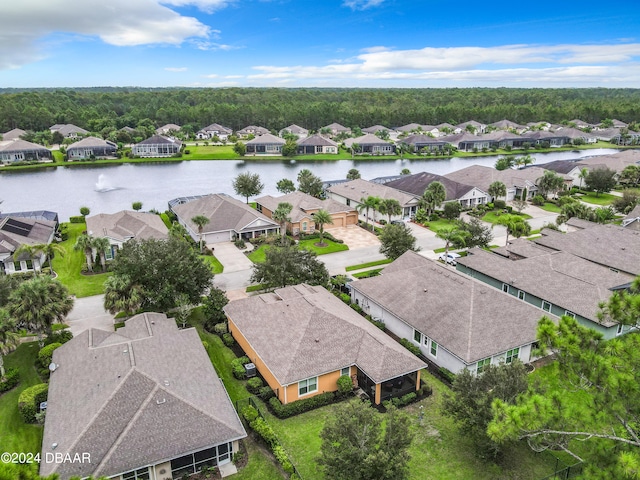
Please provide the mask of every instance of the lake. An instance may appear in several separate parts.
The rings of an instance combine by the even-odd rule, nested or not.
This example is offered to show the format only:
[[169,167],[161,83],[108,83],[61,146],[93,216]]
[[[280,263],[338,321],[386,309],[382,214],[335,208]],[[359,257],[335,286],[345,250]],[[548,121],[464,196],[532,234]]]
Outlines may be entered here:
[[[168,201],[176,197],[212,193],[226,193],[237,197],[232,187],[232,181],[239,173],[248,172],[258,173],[265,186],[262,194],[277,195],[276,182],[284,177],[295,181],[297,174],[302,168],[307,168],[324,180],[344,179],[350,168],[357,168],[365,179],[399,174],[403,168],[408,168],[413,173],[424,171],[442,175],[474,164],[493,166],[499,156],[469,158],[378,160],[372,158],[334,161],[302,161],[253,159],[233,160],[187,161],[176,163],[127,164],[109,166],[63,167],[21,172],[0,172],[0,200],[4,201],[0,206],[3,212],[38,210],[58,211],[61,221],[66,221],[71,215],[79,215],[79,206],[88,206],[92,213],[113,213],[123,209],[130,209],[133,201],[143,201],[143,210],[156,209],[160,211],[166,210]],[[557,160],[573,160],[589,156],[616,153],[616,149],[593,149],[589,150],[554,152],[533,155],[538,165]]]

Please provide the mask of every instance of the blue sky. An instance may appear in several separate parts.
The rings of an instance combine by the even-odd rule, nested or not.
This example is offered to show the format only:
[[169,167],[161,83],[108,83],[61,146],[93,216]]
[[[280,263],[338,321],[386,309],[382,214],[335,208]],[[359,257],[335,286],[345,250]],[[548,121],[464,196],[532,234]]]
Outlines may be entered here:
[[530,2],[478,1],[446,2],[385,0],[21,0],[2,6],[0,17],[0,87],[146,86],[151,87],[176,86],[375,87],[640,87],[640,2],[624,0],[612,3],[584,1]]

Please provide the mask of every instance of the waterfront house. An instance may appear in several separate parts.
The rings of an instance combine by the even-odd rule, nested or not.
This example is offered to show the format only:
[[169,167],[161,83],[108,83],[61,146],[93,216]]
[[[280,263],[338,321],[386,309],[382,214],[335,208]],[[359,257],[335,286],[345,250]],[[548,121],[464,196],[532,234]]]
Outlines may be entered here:
[[345,147],[352,150],[352,153],[359,155],[365,154],[374,155],[391,155],[395,153],[395,146],[392,142],[385,141],[373,134],[366,134],[356,138],[349,138],[344,141]]
[[91,136],[89,136],[68,146],[67,151],[68,161],[102,158],[115,158],[117,150],[117,146],[115,143]]
[[167,137],[159,135],[155,135],[132,146],[131,152],[133,155],[141,157],[170,157],[179,154],[183,145],[182,142],[172,137]]
[[13,216],[9,214],[0,218],[0,274],[9,274],[41,271],[43,263],[47,260],[44,252],[34,252],[33,257],[25,252],[16,257],[15,252],[22,246],[45,245],[53,241],[57,226],[57,213],[56,220],[48,220],[39,215],[29,216]]
[[213,123],[200,130],[196,133],[196,139],[211,139],[214,137],[218,137],[219,140],[224,141],[228,140],[228,137],[232,135],[233,131],[229,128],[216,123]]
[[278,156],[282,155],[282,148],[286,141],[280,137],[268,133],[257,137],[247,142],[246,143],[246,155],[273,155]]
[[297,140],[297,154],[339,154],[339,145],[331,139],[317,134],[315,134],[310,136],[303,138]]
[[13,139],[15,140],[0,141],[0,164],[8,164],[16,162],[29,161],[51,161],[53,158],[52,154],[50,150],[41,145],[30,142],[20,139]]

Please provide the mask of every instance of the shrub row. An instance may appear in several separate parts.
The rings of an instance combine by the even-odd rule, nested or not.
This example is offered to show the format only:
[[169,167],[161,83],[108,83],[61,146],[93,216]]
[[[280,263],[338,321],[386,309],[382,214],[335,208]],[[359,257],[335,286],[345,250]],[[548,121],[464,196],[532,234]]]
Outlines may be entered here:
[[[315,239],[319,239],[320,237],[319,233],[315,233],[309,234],[300,233],[299,236],[300,240]],[[325,231],[323,234],[323,238],[326,239],[333,241],[333,242],[342,244],[344,241],[335,237],[330,233]]]
[[16,368],[10,368],[5,371],[5,377],[0,382],[0,393],[3,393],[13,388],[18,384],[19,380],[19,370]]
[[48,384],[43,383],[41,384],[37,384],[22,391],[18,400],[18,407],[21,415],[25,423],[34,423],[36,420],[36,414],[39,410],[40,403],[47,400],[48,390]]
[[244,380],[246,377],[246,372],[244,368],[244,365],[250,362],[249,358],[245,356],[230,361],[234,377],[240,380]]
[[44,344],[45,345],[56,343],[63,344],[67,342],[73,338],[71,331],[64,329],[66,330],[55,331],[45,339]]
[[294,474],[294,468],[292,463],[283,447],[281,446],[273,429],[264,419],[260,417],[257,410],[252,406],[247,406],[242,410],[242,414],[246,421],[249,422],[249,426],[261,437],[270,448],[276,458],[281,465],[284,471],[290,475]]
[[76,224],[79,223],[85,223],[85,217],[83,216],[70,216],[69,222],[72,223]]
[[263,387],[264,383],[260,377],[254,377],[249,379],[248,378],[246,386],[248,391],[253,394],[258,394],[259,390]]
[[439,375],[449,382],[452,385],[455,380],[456,376],[454,373],[443,367],[440,367],[438,370]]
[[228,347],[230,347],[235,344],[235,341],[233,337],[230,333],[224,333],[222,336],[223,343]]
[[421,354],[420,348],[407,339],[403,338],[399,340],[399,343],[409,350],[411,352],[417,356],[420,356]]
[[45,346],[39,351],[38,356],[38,362],[43,368],[47,368],[50,364],[52,360],[52,356],[55,349],[59,348],[63,344],[55,342]]
[[329,404],[335,400],[336,396],[335,392],[327,392],[305,399],[299,400],[283,405],[277,397],[270,398],[268,404],[276,417],[280,418],[286,418],[306,412]]

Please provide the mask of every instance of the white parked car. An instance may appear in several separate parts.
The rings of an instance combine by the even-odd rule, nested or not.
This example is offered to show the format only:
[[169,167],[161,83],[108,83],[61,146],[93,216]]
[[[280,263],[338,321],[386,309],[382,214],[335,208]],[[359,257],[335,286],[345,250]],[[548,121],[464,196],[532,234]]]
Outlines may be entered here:
[[457,259],[460,258],[460,255],[456,253],[452,252],[448,252],[447,254],[443,253],[439,256],[439,259],[444,262],[453,266],[457,266]]

